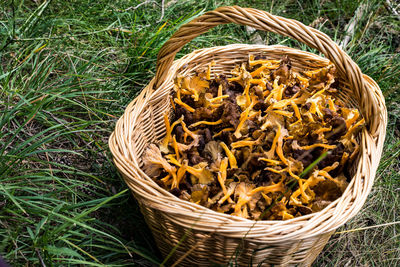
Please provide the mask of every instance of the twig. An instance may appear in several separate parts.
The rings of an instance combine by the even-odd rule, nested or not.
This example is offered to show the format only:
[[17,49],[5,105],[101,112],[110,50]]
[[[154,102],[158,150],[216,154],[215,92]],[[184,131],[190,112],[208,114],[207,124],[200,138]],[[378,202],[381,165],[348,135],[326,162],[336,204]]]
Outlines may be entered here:
[[392,14],[396,16],[396,18],[400,20],[400,14],[392,5],[390,1],[391,0],[386,0],[384,3],[384,5],[388,11],[392,13]]
[[125,11],[134,10],[138,9],[140,6],[148,4],[154,2],[152,3],[157,3],[153,0],[147,0],[133,7],[128,7],[130,8],[125,9]]
[[334,233],[335,235],[347,233],[359,231],[366,230],[374,228],[377,228],[387,226],[400,224],[400,221],[396,221],[394,222],[393,222],[382,224],[359,228],[347,230]]
[[161,22],[164,16],[164,8],[165,10],[164,5],[165,0],[162,0],[161,7],[161,16],[157,22],[155,23],[157,23]]
[[72,131],[72,127],[71,129],[66,122],[65,120],[64,122],[59,119],[54,115],[51,112],[44,110],[41,111],[43,112],[50,115],[55,121],[62,125],[69,130]]
[[46,265],[43,260],[43,258],[41,256],[40,252],[38,248],[35,249],[41,264],[43,267],[46,267]]
[[340,42],[339,46],[343,49],[345,49],[348,44],[350,40],[353,36],[355,32],[355,27],[357,23],[359,23],[363,15],[367,10],[367,5],[365,4],[361,4],[357,9],[355,12],[355,14],[353,17],[346,26],[345,29],[345,34],[344,39]]
[[[130,8],[125,9],[125,11],[134,10],[135,10],[142,6],[142,5],[146,5],[152,3],[156,4],[156,5],[160,6],[156,1],[152,0],[147,0],[133,7],[128,7]],[[161,15],[159,19],[155,22],[157,23],[161,22],[164,16],[165,8],[165,0],[162,0],[161,5]],[[145,25],[148,26],[152,26],[150,25]]]

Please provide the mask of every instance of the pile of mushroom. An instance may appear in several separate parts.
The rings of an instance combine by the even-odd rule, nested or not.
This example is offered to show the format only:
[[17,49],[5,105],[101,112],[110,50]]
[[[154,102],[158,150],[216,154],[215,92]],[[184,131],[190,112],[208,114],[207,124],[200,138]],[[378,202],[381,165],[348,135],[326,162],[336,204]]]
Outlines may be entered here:
[[250,55],[249,60],[234,68],[230,77],[218,75],[211,79],[212,62],[206,69],[191,76],[179,76],[175,78],[174,93],[171,99],[172,112],[163,114],[167,133],[161,143],[150,145],[144,153],[144,171],[161,186],[179,198],[199,204],[219,212],[256,220],[285,220],[319,211],[342,195],[350,178],[349,170],[358,154],[359,145],[356,139],[357,133],[365,125],[358,109],[349,107],[336,97],[340,84],[335,78],[335,67],[331,65],[315,70],[294,70],[287,55],[278,61]]

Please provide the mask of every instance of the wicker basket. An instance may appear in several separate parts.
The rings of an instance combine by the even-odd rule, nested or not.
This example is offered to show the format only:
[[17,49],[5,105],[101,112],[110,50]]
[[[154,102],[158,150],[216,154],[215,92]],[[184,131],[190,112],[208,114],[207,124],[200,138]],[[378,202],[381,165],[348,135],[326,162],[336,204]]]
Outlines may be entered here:
[[[180,28],[161,49],[158,56],[157,72],[155,77],[136,99],[129,104],[124,114],[119,120],[109,142],[115,164],[138,201],[145,218],[163,255],[172,255],[167,263],[191,266],[209,266],[211,262],[225,264],[230,261],[239,265],[311,265],[335,230],[357,214],[363,205],[372,186],[381,155],[387,121],[387,113],[383,97],[378,85],[369,77],[361,73],[360,69],[344,51],[326,35],[297,21],[274,16],[262,10],[236,7],[224,7],[208,12]],[[352,179],[343,196],[319,212],[285,221],[254,221],[216,212],[199,205],[181,200],[160,187],[142,171],[142,155],[148,144],[162,140],[165,130],[162,114],[170,108],[169,96],[173,87],[173,79],[177,73],[185,74],[206,66],[212,59],[216,62],[213,72],[228,75],[235,64],[247,60],[249,54],[263,54],[272,59],[279,59],[284,55],[289,55],[294,68],[306,68],[313,69],[325,66],[331,61],[336,65],[339,78],[344,85],[338,96],[350,105],[360,109],[368,125],[360,134],[360,156],[354,167]],[[218,25],[234,23],[291,37],[321,52],[326,58],[302,51],[282,46],[245,45],[241,44],[201,49],[193,52],[174,62],[175,54],[188,42],[199,35]]]

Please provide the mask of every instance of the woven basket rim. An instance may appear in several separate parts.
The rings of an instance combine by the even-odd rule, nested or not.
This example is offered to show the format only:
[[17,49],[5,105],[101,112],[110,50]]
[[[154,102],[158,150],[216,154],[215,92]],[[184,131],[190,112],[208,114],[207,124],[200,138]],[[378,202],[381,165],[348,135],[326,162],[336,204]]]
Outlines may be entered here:
[[[123,165],[121,163],[121,150],[128,149],[119,147],[117,140],[121,132],[116,129],[110,137],[110,148],[114,157],[114,161],[125,180],[136,196],[144,200],[145,205],[149,205],[156,209],[162,210],[168,216],[172,216],[182,214],[182,206],[175,210],[174,207],[181,205],[185,206],[188,212],[199,214],[207,214],[211,216],[219,217],[222,224],[217,231],[222,234],[226,233],[227,235],[232,236],[232,232],[243,232],[243,228],[250,227],[249,232],[257,232],[254,234],[249,234],[252,238],[256,238],[268,229],[273,228],[278,233],[280,224],[283,227],[289,224],[297,224],[298,229],[285,234],[280,233],[278,238],[269,238],[270,241],[282,242],[282,237],[289,238],[301,238],[308,237],[332,231],[339,227],[356,214],[364,203],[367,196],[372,186],[376,170],[373,170],[367,178],[371,180],[367,188],[364,193],[361,203],[357,203],[358,207],[340,223],[330,224],[331,218],[336,216],[333,207],[338,205],[349,192],[355,181],[355,176],[352,177],[351,182],[342,196],[333,202],[322,211],[299,217],[285,221],[273,221],[269,220],[257,221],[247,219],[227,214],[222,214],[197,204],[182,200],[160,187],[149,177],[141,170],[137,162],[131,161]],[[264,45],[234,44],[200,49],[192,52],[175,61],[169,71],[175,74],[187,61],[197,55],[205,55],[219,49],[277,49],[287,53],[297,53],[312,58],[317,58],[322,62],[329,63],[329,60],[313,53],[279,45],[268,46]],[[126,108],[124,115],[118,120],[117,127],[127,128],[128,117],[132,117],[133,112],[140,114],[147,105],[157,91],[145,90]],[[129,176],[137,176],[132,179],[138,179],[142,183],[153,183],[154,190],[164,194],[156,197],[160,198],[159,202],[166,201],[163,207],[149,203],[153,200],[150,193],[145,193],[138,189]],[[326,226],[310,235],[304,232],[311,228],[317,219],[326,216],[330,216],[330,218],[323,221]],[[378,144],[372,159],[379,161],[383,143],[384,135],[378,135]],[[382,96],[378,86],[370,77],[363,75],[364,82],[372,87],[376,87],[378,96]],[[380,126],[380,133],[384,133],[386,125],[386,111],[384,107],[381,111],[383,121]],[[366,138],[374,139],[366,130],[363,131],[363,144]],[[173,81],[166,80],[158,87],[162,88],[165,87]],[[146,88],[151,89],[154,83],[155,79],[154,77]],[[183,220],[179,221],[182,226],[189,226]],[[357,164],[359,169],[361,162],[361,158]],[[142,101],[139,109],[137,103]],[[342,209],[343,213],[349,209]],[[362,150],[367,149],[365,144]],[[137,109],[132,112],[132,107]],[[384,102],[380,104],[384,106]],[[130,127],[134,127],[133,123]],[[192,226],[195,228],[199,226]]]

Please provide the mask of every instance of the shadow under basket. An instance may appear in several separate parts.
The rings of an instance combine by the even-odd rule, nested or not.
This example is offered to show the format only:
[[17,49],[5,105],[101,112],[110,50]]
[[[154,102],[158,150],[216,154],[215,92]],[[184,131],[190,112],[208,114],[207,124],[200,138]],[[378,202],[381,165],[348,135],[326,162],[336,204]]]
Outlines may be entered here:
[[[170,254],[167,265],[192,266],[209,266],[213,263],[246,266],[251,265],[270,266],[311,265],[336,229],[355,216],[362,207],[372,187],[382,151],[387,122],[387,113],[383,97],[378,85],[369,77],[361,73],[359,68],[344,51],[326,35],[297,21],[274,16],[262,10],[236,7],[222,7],[204,14],[180,28],[161,49],[158,56],[157,72],[154,78],[136,99],[129,104],[109,140],[109,145],[116,166],[139,203],[147,223],[150,227],[158,246],[164,257]],[[341,197],[319,212],[284,221],[255,221],[216,212],[199,205],[179,199],[160,187],[143,172],[142,154],[149,144],[158,142],[166,135],[163,114],[170,111],[170,96],[173,90],[174,78],[177,74],[185,75],[206,67],[212,60],[216,62],[212,69],[212,73],[229,75],[233,67],[240,62],[247,61],[250,54],[263,55],[270,59],[279,59],[288,54],[294,69],[314,69],[326,66],[331,62],[336,66],[338,78],[342,85],[337,96],[351,106],[359,108],[368,125],[359,133],[360,152],[352,171],[352,178],[347,188]],[[288,47],[238,44],[197,50],[174,62],[175,55],[185,44],[197,36],[218,25],[234,23],[291,37],[321,52],[326,58]]]

